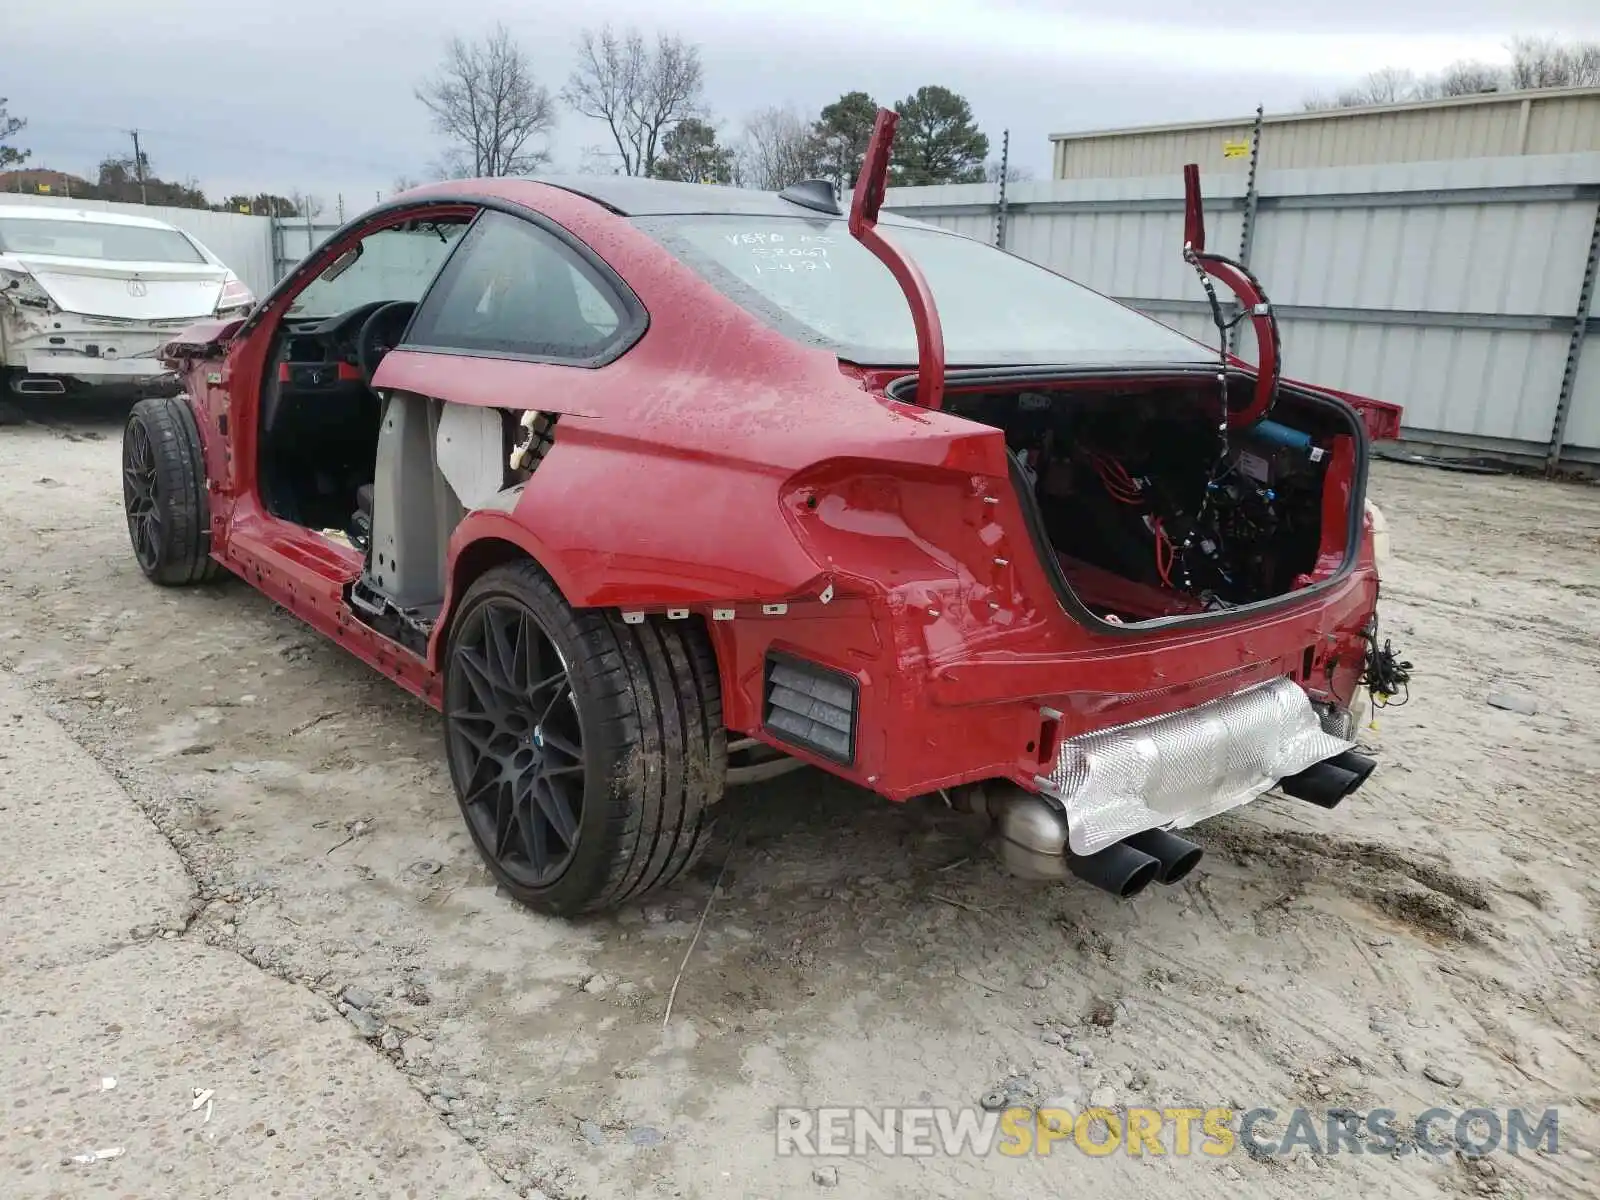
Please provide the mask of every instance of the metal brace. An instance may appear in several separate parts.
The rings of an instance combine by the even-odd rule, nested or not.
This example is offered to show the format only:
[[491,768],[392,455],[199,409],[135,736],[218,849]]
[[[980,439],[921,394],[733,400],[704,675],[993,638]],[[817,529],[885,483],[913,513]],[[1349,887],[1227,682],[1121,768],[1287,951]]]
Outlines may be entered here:
[[1559,469],[1582,352],[1595,292],[1597,274],[1600,270],[1600,206],[1598,204],[1574,320],[1546,457],[1546,472],[1552,475]]

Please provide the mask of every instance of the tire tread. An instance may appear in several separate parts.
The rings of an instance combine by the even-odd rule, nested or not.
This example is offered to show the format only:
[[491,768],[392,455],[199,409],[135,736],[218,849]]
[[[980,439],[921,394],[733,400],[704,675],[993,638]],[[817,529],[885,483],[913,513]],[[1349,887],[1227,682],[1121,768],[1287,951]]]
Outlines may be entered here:
[[185,586],[215,581],[223,569],[210,555],[210,522],[203,457],[197,425],[186,398],[161,396],[141,399],[131,409],[127,425],[141,424],[149,436],[156,467],[162,523],[161,558],[146,577],[163,586]]
[[726,765],[726,735],[722,725],[720,683],[714,653],[702,622],[651,617],[641,624],[627,624],[615,610],[570,609],[549,576],[530,560],[520,560],[487,571],[466,593],[462,611],[484,592],[511,593],[539,616],[563,627],[549,631],[577,651],[581,660],[568,662],[569,671],[583,673],[590,712],[585,712],[585,739],[598,748],[605,766],[605,792],[589,792],[585,803],[605,802],[605,814],[598,831],[605,848],[600,864],[581,882],[565,887],[567,875],[540,893],[530,893],[501,878],[515,896],[536,908],[569,915],[618,907],[675,880],[699,858],[710,838],[714,805],[721,799]]

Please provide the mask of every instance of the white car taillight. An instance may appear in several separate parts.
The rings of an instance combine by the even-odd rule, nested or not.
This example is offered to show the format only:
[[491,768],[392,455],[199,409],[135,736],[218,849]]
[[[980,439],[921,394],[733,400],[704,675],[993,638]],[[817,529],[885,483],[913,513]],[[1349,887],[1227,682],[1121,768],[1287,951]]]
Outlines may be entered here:
[[255,298],[252,292],[241,280],[230,274],[224,283],[215,312],[217,317],[230,317],[244,315],[254,306]]
[[42,311],[51,311],[55,306],[50,297],[27,272],[0,268],[0,296],[15,304]]

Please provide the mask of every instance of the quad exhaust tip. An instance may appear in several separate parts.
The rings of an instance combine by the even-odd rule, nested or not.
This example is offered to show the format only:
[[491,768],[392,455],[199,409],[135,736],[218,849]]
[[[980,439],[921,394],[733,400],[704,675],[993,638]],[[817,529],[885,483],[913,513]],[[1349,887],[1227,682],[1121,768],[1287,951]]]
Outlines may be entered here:
[[1363,786],[1377,765],[1374,759],[1354,751],[1346,751],[1323,762],[1317,763],[1297,774],[1283,778],[1277,786],[1286,794],[1326,809],[1334,809],[1347,797]]
[[1137,895],[1152,883],[1175,884],[1192,872],[1203,856],[1203,848],[1166,830],[1147,830],[1086,856],[1071,851],[1066,818],[1061,808],[1014,785],[991,785],[961,789],[954,799],[962,807],[993,819],[1001,861],[1014,876],[1052,882],[1074,877],[1122,899]]
[[1064,856],[1066,866],[1073,876],[1120,898],[1132,898],[1161,876],[1161,864],[1158,859],[1133,847],[1124,841],[1107,847],[1091,855],[1079,855],[1069,852]]
[[1189,875],[1198,865],[1204,854],[1202,847],[1167,830],[1152,829],[1127,837],[1122,844],[1154,858],[1159,866],[1158,881],[1165,885],[1175,884]]
[[[951,802],[993,820],[1001,861],[1014,876],[1056,882],[1072,876],[1120,898],[1132,898],[1154,882],[1175,885],[1192,873],[1205,855],[1202,847],[1166,829],[1151,829],[1136,833],[1093,854],[1079,855],[1071,849],[1065,812],[1044,798],[1012,784],[988,783],[958,789]],[[1374,758],[1349,750],[1278,781],[1282,792],[1330,810],[1365,784],[1377,765]]]

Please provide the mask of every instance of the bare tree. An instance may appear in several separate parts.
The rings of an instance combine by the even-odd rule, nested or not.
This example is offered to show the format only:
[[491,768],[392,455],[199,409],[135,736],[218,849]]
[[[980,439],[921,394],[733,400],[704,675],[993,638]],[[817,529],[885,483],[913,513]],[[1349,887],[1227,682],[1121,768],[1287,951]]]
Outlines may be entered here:
[[1564,42],[1548,37],[1517,37],[1510,44],[1512,59],[1510,77],[1513,88],[1526,89],[1600,85],[1600,42]]
[[[1010,164],[1005,168],[1005,182],[1031,181],[1034,177],[1032,169],[1024,165]],[[985,164],[984,173],[984,182],[999,183],[1001,176],[1001,163],[997,160],[991,160]]]
[[1307,111],[1341,108],[1350,108],[1397,103],[1423,97],[1419,94],[1422,86],[1411,71],[1403,68],[1387,67],[1370,73],[1359,84],[1342,89],[1329,97],[1314,95],[1303,102],[1303,106]]
[[1342,90],[1331,97],[1314,95],[1303,102],[1306,110],[1341,108],[1479,94],[1488,92],[1600,85],[1600,42],[1566,42],[1550,37],[1517,37],[1509,43],[1511,62],[1509,68],[1467,59],[1451,64],[1435,75],[1419,78],[1404,68],[1387,68],[1370,74],[1360,85]]
[[453,142],[447,157],[448,165],[476,178],[529,173],[550,158],[542,141],[555,126],[555,109],[548,89],[536,82],[528,58],[501,23],[482,41],[469,43],[458,37],[449,41],[440,73],[417,88],[415,94],[432,115],[435,129]]
[[779,190],[803,179],[823,176],[826,149],[816,134],[813,124],[791,106],[772,106],[751,115],[745,123],[743,139],[736,152],[737,180],[741,185],[766,190]]
[[[427,166],[427,173],[437,180],[461,180],[482,177],[482,172],[477,170],[475,159],[458,147],[454,147],[447,150]],[[527,169],[532,170],[533,164]]]
[[1437,75],[1424,80],[1420,90],[1428,93],[1418,98],[1429,98],[1471,95],[1499,91],[1504,84],[1506,76],[1503,70],[1495,65],[1476,61],[1461,60],[1446,67]]
[[1418,82],[1413,72],[1406,68],[1386,67],[1371,73],[1355,88],[1340,95],[1360,97],[1356,103],[1376,105],[1399,103],[1414,98]]
[[297,190],[290,195],[289,200],[297,216],[313,221],[323,213],[325,207],[323,201],[313,195]]
[[591,144],[583,147],[579,160],[578,173],[582,175],[604,175],[613,176],[623,174],[620,157],[616,150],[601,144]]
[[578,39],[578,63],[561,95],[568,105],[583,116],[605,121],[616,147],[623,175],[651,175],[665,134],[682,120],[702,116],[703,73],[698,47],[678,37],[660,33],[651,47],[636,27],[617,34],[608,24],[597,31],[585,29]]

